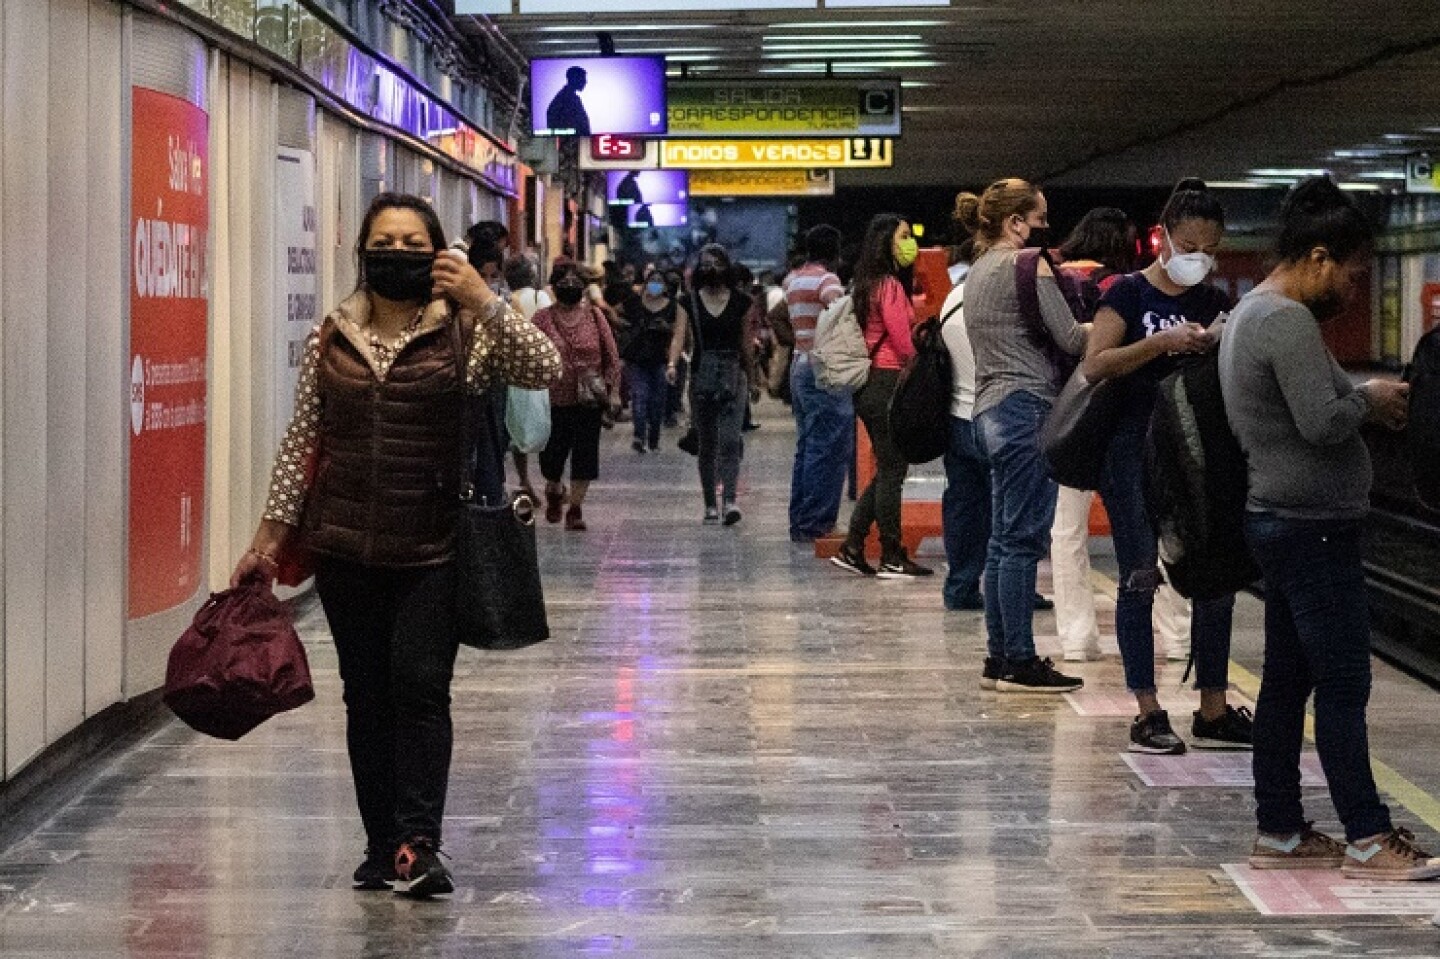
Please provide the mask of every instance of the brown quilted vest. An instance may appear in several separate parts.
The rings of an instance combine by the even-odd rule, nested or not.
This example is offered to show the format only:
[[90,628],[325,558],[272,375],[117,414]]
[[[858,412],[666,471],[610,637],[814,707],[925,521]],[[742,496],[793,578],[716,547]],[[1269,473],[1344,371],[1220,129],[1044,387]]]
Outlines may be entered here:
[[322,329],[318,381],[322,407],[318,466],[304,512],[305,545],[314,552],[369,566],[414,567],[438,565],[452,558],[460,506],[457,493],[461,439],[462,382],[457,367],[453,320],[412,340],[396,359],[382,383],[358,350],[327,318]]

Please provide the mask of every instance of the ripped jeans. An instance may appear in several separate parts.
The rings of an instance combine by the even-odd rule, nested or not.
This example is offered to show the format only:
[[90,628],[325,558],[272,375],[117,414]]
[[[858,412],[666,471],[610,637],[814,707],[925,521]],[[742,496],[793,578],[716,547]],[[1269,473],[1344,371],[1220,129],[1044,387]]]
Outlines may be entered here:
[[[1148,517],[1144,500],[1144,447],[1150,404],[1135,404],[1144,408],[1126,411],[1110,444],[1100,493],[1110,521],[1119,572],[1116,618],[1116,633],[1123,660],[1127,688],[1134,693],[1155,693],[1155,642],[1152,615],[1155,593],[1163,579],[1159,567],[1158,536]],[[1234,594],[1215,599],[1192,601],[1191,641],[1195,665],[1195,688],[1201,690],[1225,690],[1227,686]]]

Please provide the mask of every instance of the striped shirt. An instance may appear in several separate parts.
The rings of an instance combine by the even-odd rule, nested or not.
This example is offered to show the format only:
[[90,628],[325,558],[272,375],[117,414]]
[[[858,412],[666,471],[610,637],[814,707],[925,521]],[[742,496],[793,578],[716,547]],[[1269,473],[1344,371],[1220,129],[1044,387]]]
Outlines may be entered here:
[[782,285],[795,338],[795,348],[797,352],[808,353],[812,346],[818,318],[825,307],[843,294],[844,290],[837,276],[820,263],[808,263],[788,274]]

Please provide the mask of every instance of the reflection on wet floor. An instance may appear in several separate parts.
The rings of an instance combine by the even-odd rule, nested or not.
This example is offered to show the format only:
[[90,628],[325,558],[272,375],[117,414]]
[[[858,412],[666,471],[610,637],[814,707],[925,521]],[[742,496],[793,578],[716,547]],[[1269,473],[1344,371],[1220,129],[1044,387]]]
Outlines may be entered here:
[[[647,957],[926,957],[1436,956],[1440,945],[1425,894],[1286,887],[1274,895],[1326,906],[1300,919],[1261,915],[1268,892],[1226,865],[1243,864],[1254,826],[1243,761],[1186,774],[1178,787],[1126,763],[1123,687],[1116,658],[1080,667],[1094,699],[998,698],[977,688],[983,644],[979,614],[943,612],[937,583],[883,583],[850,579],[786,540],[789,426],[774,414],[748,441],[743,523],[736,529],[702,527],[692,461],[667,438],[660,455],[635,456],[622,429],[608,435],[603,475],[587,503],[588,533],[540,530],[555,639],[517,654],[463,652],[454,694],[457,743],[445,839],[459,889],[453,900],[422,903],[348,888],[363,842],[351,795],[335,661],[316,609],[303,622],[317,676],[318,701],[231,745],[202,739],[176,724],[118,759],[75,804],[0,858],[0,954],[19,957],[535,957],[628,954]],[[1383,668],[1376,691],[1376,752],[1431,795],[1440,784],[1433,752],[1433,693]],[[1246,599],[1237,612],[1237,655],[1254,670],[1259,604]],[[1173,662],[1160,673],[1174,711],[1193,707]],[[1333,828],[1328,800],[1311,786],[1309,812]],[[1402,808],[1398,817],[1431,841],[1435,834]],[[1053,622],[1041,613],[1037,632],[1054,635]]]

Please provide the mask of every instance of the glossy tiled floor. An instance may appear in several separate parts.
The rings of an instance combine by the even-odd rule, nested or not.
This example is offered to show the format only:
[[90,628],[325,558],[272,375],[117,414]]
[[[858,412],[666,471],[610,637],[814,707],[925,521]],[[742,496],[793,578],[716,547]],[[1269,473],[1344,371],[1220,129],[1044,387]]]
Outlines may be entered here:
[[[979,691],[980,616],[942,611],[937,584],[860,582],[817,562],[784,536],[790,428],[774,415],[750,441],[744,523],[736,529],[701,528],[692,459],[674,450],[637,458],[619,431],[608,437],[604,480],[594,489],[586,535],[541,530],[555,640],[520,654],[463,653],[455,692],[457,736],[447,840],[459,888],[454,900],[423,903],[348,888],[361,843],[346,766],[339,687],[321,616],[312,611],[303,622],[317,674],[318,701],[233,745],[208,741],[175,724],[121,758],[52,822],[0,857],[0,956],[21,957],[541,957],[627,954],[658,959],[756,957],[1414,957],[1440,955],[1440,932],[1413,902],[1400,902],[1401,915],[1262,916],[1223,866],[1243,862],[1253,826],[1243,767],[1183,770],[1184,788],[1150,787],[1122,758],[1126,708],[1115,658],[1082,667],[1095,696],[1075,702],[1006,698]],[[1432,841],[1440,770],[1434,751],[1437,695],[1382,667],[1377,684],[1375,746],[1413,805],[1398,815]],[[1242,602],[1236,658],[1255,671],[1257,604]],[[1319,791],[1309,807],[1324,825],[1334,815]]]

